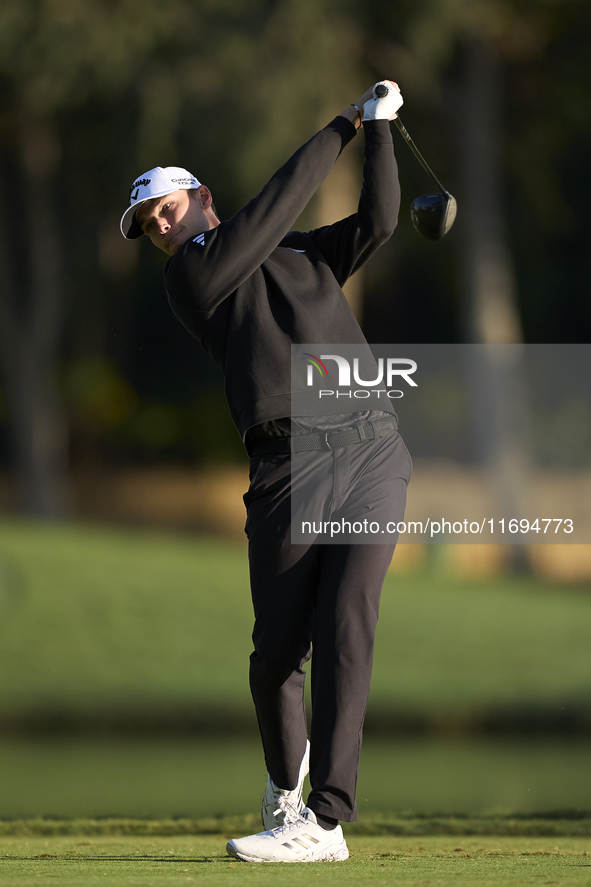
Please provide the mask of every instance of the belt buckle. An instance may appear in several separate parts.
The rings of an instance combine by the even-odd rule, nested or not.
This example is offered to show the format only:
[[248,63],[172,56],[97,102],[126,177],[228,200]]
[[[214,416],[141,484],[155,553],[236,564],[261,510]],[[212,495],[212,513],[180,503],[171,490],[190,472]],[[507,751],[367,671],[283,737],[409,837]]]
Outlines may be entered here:
[[329,431],[325,431],[327,432],[323,432],[323,436],[321,436],[321,441],[324,446],[323,445],[323,450],[326,451],[332,451],[333,449],[330,445],[328,438],[329,434],[333,433]]

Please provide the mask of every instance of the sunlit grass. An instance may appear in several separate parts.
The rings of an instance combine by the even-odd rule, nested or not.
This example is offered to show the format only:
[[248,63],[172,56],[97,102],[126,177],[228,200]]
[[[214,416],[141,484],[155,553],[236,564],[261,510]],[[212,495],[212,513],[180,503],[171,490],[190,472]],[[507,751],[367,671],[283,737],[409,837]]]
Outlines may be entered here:
[[[86,526],[46,525],[22,522],[0,524],[0,711],[60,708],[80,713],[119,706],[128,711],[172,710],[177,706],[198,704],[250,710],[247,675],[252,619],[245,545],[189,535]],[[591,597],[582,589],[531,579],[498,578],[478,581],[458,580],[432,572],[387,576],[382,599],[370,709],[453,712],[523,704],[542,706],[559,716],[572,705],[586,704],[589,697],[588,639],[591,635]]]

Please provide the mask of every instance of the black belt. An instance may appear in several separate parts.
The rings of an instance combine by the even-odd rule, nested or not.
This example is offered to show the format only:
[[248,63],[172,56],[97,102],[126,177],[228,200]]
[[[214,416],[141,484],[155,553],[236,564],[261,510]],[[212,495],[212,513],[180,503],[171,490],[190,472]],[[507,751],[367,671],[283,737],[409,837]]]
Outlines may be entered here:
[[282,437],[269,437],[249,442],[248,451],[250,457],[262,455],[290,454],[293,448],[293,452],[315,451],[331,451],[336,449],[365,441],[383,437],[397,430],[397,419],[393,417],[369,422],[363,422],[343,429]]

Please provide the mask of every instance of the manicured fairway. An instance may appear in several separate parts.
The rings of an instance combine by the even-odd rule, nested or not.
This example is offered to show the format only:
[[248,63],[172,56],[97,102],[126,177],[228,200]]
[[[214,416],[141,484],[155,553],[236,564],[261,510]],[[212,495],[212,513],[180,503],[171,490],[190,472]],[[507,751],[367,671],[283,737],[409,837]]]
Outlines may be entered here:
[[[71,720],[91,716],[173,716],[176,711],[218,710],[252,717],[248,686],[248,658],[251,651],[252,609],[249,592],[245,544],[180,534],[77,525],[40,524],[0,521],[0,714],[21,717],[58,711]],[[394,710],[434,718],[440,723],[492,710],[528,710],[533,707],[555,721],[589,706],[589,638],[591,634],[591,597],[586,586],[571,587],[538,579],[502,577],[476,582],[428,572],[387,577],[381,604],[369,717],[381,717]]]
[[[409,883],[424,885],[591,884],[590,751],[586,736],[547,727],[583,723],[589,705],[590,589],[523,578],[462,581],[428,572],[387,578],[382,603],[369,715],[380,729],[366,734],[359,783],[360,823],[347,829],[352,858],[344,863],[291,866],[243,864],[225,855],[226,839],[259,829],[255,814],[266,775],[249,696],[247,669],[252,621],[244,545],[177,534],[13,522],[0,525],[0,723],[4,730],[0,745],[0,886],[50,884],[81,887],[99,882],[116,887],[200,884],[306,885],[334,880],[352,885]],[[524,715],[527,729],[518,736],[454,734],[455,727],[498,711]],[[11,817],[141,817],[143,825],[99,820],[91,828],[65,823],[20,826]],[[395,712],[440,726],[430,735],[399,735],[390,717]],[[512,820],[486,821],[486,811],[522,813]],[[442,811],[482,815],[480,821],[437,815]],[[200,730],[187,731],[186,717],[198,715]],[[190,817],[211,817],[205,829],[196,829]],[[543,813],[565,810],[558,820]],[[230,813],[243,821],[215,818]]]
[[[257,810],[267,775],[259,739],[236,735],[226,740],[154,739],[0,739],[0,817],[170,817],[181,816],[202,818],[219,814],[245,815]],[[443,811],[485,812],[490,810],[517,811],[531,815],[558,810],[582,811],[591,806],[591,749],[587,740],[498,740],[484,738],[468,740],[438,737],[375,740],[368,736],[363,746],[357,796],[360,822],[369,814],[408,811],[430,815]]]
[[0,882],[21,887],[49,883],[65,887],[101,883],[134,887],[173,887],[195,883],[202,885],[300,885],[338,883],[357,885],[406,884],[443,884],[481,887],[526,884],[591,885],[591,839],[582,838],[496,837],[348,837],[351,855],[347,862],[294,865],[241,863],[225,855],[225,842],[230,835],[205,836],[137,837],[60,837],[0,838]]

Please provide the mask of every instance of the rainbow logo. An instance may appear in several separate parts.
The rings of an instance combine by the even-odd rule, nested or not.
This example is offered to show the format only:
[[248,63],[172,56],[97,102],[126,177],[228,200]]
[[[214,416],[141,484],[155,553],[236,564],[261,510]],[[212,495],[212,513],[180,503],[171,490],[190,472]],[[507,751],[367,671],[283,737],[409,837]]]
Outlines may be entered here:
[[303,353],[302,357],[311,367],[315,367],[319,372],[323,376],[328,376],[328,372],[324,363],[317,357],[311,354],[307,353]]

